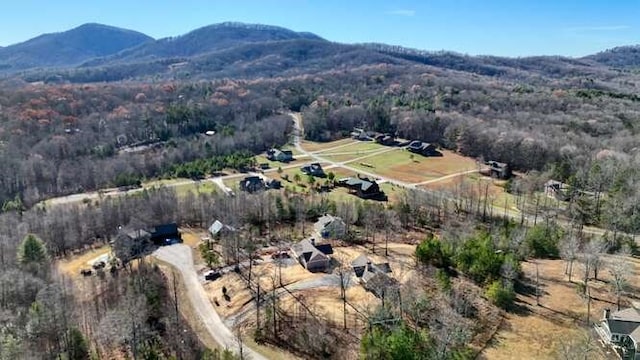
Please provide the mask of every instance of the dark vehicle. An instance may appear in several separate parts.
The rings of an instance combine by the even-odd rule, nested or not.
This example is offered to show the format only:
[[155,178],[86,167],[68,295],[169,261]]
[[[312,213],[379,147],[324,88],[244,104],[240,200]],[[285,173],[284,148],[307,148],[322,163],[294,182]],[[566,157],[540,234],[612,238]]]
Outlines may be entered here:
[[221,277],[221,276],[220,272],[214,271],[208,272],[210,273],[205,274],[205,280],[210,281],[214,281]]
[[96,270],[105,268],[106,264],[104,261],[99,261],[95,263],[91,266]]
[[93,273],[94,272],[90,269],[81,269],[80,273],[82,273],[80,274],[86,277],[87,276],[91,276]]
[[271,257],[273,259],[289,259],[290,257],[290,255],[286,252],[282,251],[284,252],[280,252],[272,254]]

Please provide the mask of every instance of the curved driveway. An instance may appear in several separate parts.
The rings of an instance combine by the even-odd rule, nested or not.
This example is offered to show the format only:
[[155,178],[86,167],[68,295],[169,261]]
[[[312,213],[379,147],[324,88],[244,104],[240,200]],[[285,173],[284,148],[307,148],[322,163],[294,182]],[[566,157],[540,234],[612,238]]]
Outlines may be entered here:
[[[181,273],[187,291],[187,295],[191,302],[195,312],[201,320],[207,330],[215,340],[221,347],[230,349],[237,353],[241,352],[236,337],[220,318],[208,297],[195,271],[192,254],[192,250],[189,246],[182,244],[176,244],[169,246],[161,247],[154,252],[153,256],[171,265]],[[243,345],[243,353],[247,355],[254,360],[267,360],[264,356]]]

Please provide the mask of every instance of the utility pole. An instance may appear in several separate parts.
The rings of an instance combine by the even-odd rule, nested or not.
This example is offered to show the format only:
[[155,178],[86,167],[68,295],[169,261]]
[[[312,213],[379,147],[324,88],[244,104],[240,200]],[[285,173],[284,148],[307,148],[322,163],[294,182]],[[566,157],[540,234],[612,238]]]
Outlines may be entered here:
[[343,300],[343,326],[345,330],[347,327],[346,305],[346,294],[345,283],[344,274],[342,270],[339,273],[340,276],[341,296]]
[[540,302],[539,299],[540,295],[539,284],[539,273],[538,266],[538,262],[536,259],[536,302],[537,306],[540,306]]
[[260,282],[258,278],[257,284],[256,307],[257,307],[256,312],[257,316],[256,317],[256,327],[258,331],[259,334],[260,330]]
[[587,291],[586,289],[587,297],[587,326],[589,326],[590,322],[590,307],[591,301],[590,290],[587,284]]

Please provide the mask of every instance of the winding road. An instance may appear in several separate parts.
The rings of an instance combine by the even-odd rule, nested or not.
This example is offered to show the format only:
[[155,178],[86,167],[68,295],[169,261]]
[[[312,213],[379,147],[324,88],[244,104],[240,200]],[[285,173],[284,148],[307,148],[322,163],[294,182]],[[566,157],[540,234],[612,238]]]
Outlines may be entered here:
[[[187,291],[187,295],[191,302],[195,312],[201,320],[207,330],[215,340],[221,347],[230,349],[236,353],[240,353],[240,348],[234,334],[225,324],[215,310],[204,289],[197,275],[194,265],[192,254],[192,250],[189,246],[182,244],[177,244],[169,246],[161,247],[154,252],[153,256],[169,264],[181,273]],[[257,352],[243,345],[242,353],[248,355],[248,358],[255,360],[266,360],[266,358]]]

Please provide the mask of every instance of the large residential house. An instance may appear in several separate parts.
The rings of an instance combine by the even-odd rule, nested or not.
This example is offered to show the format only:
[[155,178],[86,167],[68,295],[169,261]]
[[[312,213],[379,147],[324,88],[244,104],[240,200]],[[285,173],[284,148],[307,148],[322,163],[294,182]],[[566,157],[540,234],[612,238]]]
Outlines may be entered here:
[[272,161],[285,162],[289,162],[293,160],[293,154],[291,150],[282,150],[273,148],[267,151],[267,158]]
[[423,142],[418,140],[413,140],[415,141],[410,142],[407,148],[408,151],[419,154],[425,156],[443,156],[437,149],[435,145]]
[[241,190],[246,192],[251,193],[262,191],[266,189],[266,185],[264,181],[261,177],[257,176],[248,176],[240,180],[239,184]]
[[336,217],[328,214],[324,214],[326,215],[321,216],[318,220],[314,225],[314,229],[318,236],[322,238],[340,238],[344,236],[346,231],[346,225],[340,217]]
[[180,242],[182,241],[180,232],[176,223],[166,223],[168,224],[156,225],[150,232],[150,239],[154,244],[159,245],[168,245]]
[[600,325],[596,327],[603,340],[614,348],[619,354],[622,359],[640,360],[640,312],[634,307],[612,312],[608,309],[605,309],[604,316]]
[[330,244],[315,245],[315,239],[305,239],[291,246],[291,251],[296,259],[297,259],[304,268],[312,272],[319,272],[324,271],[328,268],[330,261],[329,255],[333,254],[333,250]]
[[378,134],[374,139],[376,142],[382,145],[389,146],[394,146],[398,143],[397,142],[395,138],[392,134]]
[[131,259],[136,258],[150,249],[152,245],[151,239],[151,235],[148,231],[141,229],[134,230],[130,229],[121,229],[111,244],[115,248],[126,249],[127,252],[118,254],[122,261],[126,263]]
[[397,288],[397,281],[388,275],[392,271],[388,263],[380,263],[374,264],[366,255],[362,254],[354,260],[351,265],[356,276],[365,289],[371,292],[377,297],[382,298],[385,296],[385,292]]
[[512,177],[512,172],[510,166],[506,163],[497,162],[492,160],[485,163],[489,168],[489,172],[490,176],[500,179],[506,180]]
[[363,199],[378,199],[385,200],[386,197],[384,193],[380,188],[378,184],[375,180],[364,177],[350,177],[337,180],[337,185],[349,188],[349,192]]
[[301,171],[305,174],[310,175],[316,177],[325,177],[326,175],[324,171],[319,163],[310,163],[312,164],[305,165],[301,167]]

